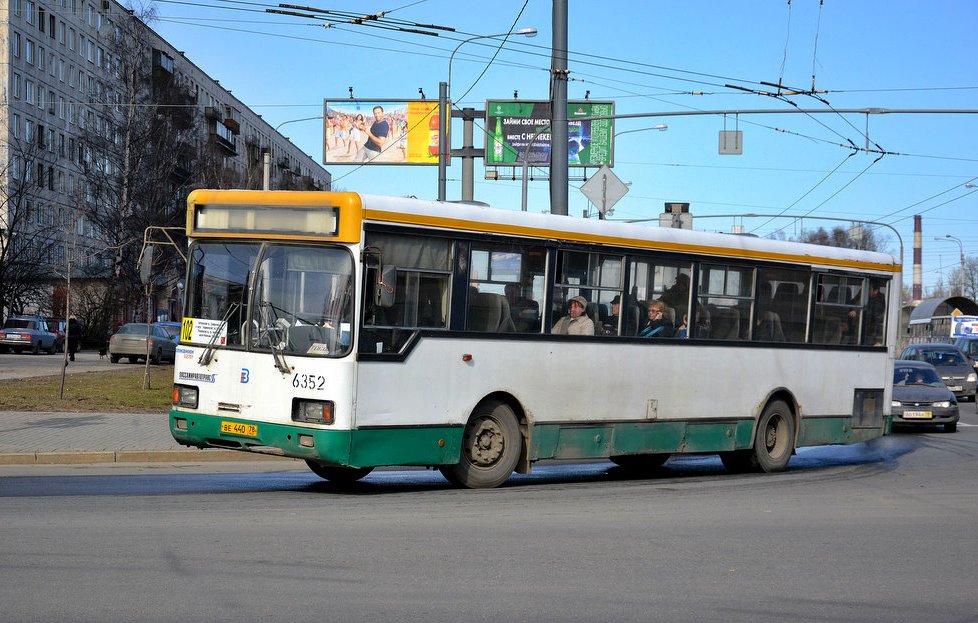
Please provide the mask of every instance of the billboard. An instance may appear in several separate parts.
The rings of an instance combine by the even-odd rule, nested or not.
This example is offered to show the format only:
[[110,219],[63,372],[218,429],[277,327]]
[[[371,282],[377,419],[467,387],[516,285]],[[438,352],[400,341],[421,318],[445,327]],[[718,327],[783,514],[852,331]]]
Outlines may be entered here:
[[[550,101],[495,101],[489,100],[486,105],[486,129],[487,135],[485,161],[486,166],[501,165],[521,166],[524,161],[539,166],[549,166],[550,160],[551,134]],[[612,142],[614,129],[614,119],[587,120],[588,117],[605,117],[614,115],[614,102],[584,101],[570,101],[568,105],[568,165],[572,167],[588,167],[613,166]]]
[[437,165],[439,148],[439,106],[436,100],[359,100],[338,98],[324,101],[324,128],[323,163],[329,165],[355,164],[388,165]]
[[965,337],[978,336],[978,317],[960,315],[952,317],[951,329],[951,333],[950,337],[954,338],[959,337]]

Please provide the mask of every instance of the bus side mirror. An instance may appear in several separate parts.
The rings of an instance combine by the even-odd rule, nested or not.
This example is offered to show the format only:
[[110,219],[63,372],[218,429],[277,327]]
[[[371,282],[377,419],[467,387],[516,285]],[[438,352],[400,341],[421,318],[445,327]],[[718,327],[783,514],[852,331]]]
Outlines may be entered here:
[[388,308],[393,307],[395,296],[394,286],[396,278],[396,267],[392,265],[384,265],[378,272],[378,278],[375,287],[375,293],[374,302],[377,307]]

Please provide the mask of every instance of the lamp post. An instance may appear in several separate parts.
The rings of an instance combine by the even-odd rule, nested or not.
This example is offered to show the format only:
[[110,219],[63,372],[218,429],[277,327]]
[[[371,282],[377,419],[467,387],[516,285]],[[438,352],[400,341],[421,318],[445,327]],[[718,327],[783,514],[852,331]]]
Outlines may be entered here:
[[440,83],[439,96],[439,124],[438,201],[446,201],[447,171],[447,161],[451,151],[448,145],[448,127],[451,117],[448,107],[450,100],[450,89],[454,56],[463,45],[474,40],[504,37],[515,35],[534,37],[538,32],[536,28],[524,28],[511,32],[474,36],[463,40],[456,46],[450,56],[448,67],[447,82]]
[[655,130],[660,131],[664,131],[668,130],[668,124],[660,124],[650,127],[638,128],[620,131],[615,133],[614,136],[616,138],[621,135],[624,134],[643,131]]
[[966,264],[962,241],[958,238],[951,235],[945,235],[945,238],[935,237],[934,241],[953,241],[957,243],[959,247],[960,257],[960,268],[961,272],[960,279],[960,296],[965,296],[965,268]]
[[[271,164],[270,157],[270,153],[267,149],[263,155],[263,190],[270,190]],[[323,119],[325,115],[320,115],[316,116],[283,121],[274,127],[274,131],[278,132],[279,128],[287,124],[297,122],[318,119]]]

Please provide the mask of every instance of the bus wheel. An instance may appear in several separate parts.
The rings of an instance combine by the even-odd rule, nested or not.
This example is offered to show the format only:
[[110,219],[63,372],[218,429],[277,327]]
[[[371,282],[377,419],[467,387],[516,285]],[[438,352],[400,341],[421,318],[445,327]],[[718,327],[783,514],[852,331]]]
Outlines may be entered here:
[[612,456],[609,460],[619,466],[628,470],[639,471],[648,471],[662,466],[669,458],[671,454],[665,453],[654,453],[650,454],[640,454]]
[[350,484],[359,480],[366,476],[373,471],[373,467],[365,467],[359,468],[335,466],[329,466],[310,460],[306,460],[308,467],[317,475],[324,479],[337,484]]
[[771,472],[781,471],[786,467],[794,448],[795,426],[791,411],[783,401],[777,400],[768,404],[758,421],[753,450],[720,453],[721,461],[728,470],[734,472],[756,471]]
[[760,418],[754,444],[754,454],[758,467],[765,472],[773,472],[782,471],[786,466],[794,449],[795,428],[793,416],[787,404],[782,401],[772,401],[765,409]]
[[442,473],[451,483],[469,488],[493,488],[505,482],[513,472],[518,462],[522,447],[522,437],[516,417],[512,409],[506,404],[496,401],[488,401],[479,405],[474,411],[464,431],[459,464],[440,467]]

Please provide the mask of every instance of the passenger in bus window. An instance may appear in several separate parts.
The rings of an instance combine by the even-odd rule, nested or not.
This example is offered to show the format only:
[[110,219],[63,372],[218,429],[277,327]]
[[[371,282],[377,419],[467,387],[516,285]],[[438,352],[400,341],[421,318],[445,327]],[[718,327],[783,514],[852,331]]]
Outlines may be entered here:
[[680,272],[676,277],[675,283],[663,292],[661,298],[662,302],[676,311],[677,315],[681,317],[686,314],[689,301],[690,280],[689,275]]
[[649,303],[647,312],[648,320],[639,333],[639,337],[673,337],[675,332],[674,324],[667,316],[667,306],[660,300],[654,300]]
[[594,335],[594,324],[591,318],[586,315],[587,300],[582,296],[577,295],[571,298],[568,303],[568,315],[561,318],[553,327],[551,331],[552,334],[567,335]]
[[621,301],[620,295],[616,295],[610,302],[611,314],[602,324],[602,335],[613,336],[618,335]]
[[863,339],[863,345],[881,345],[883,342],[883,328],[886,306],[885,296],[881,290],[881,284],[875,280],[871,280],[869,287],[869,295],[867,303],[865,316],[866,320],[866,327]]

